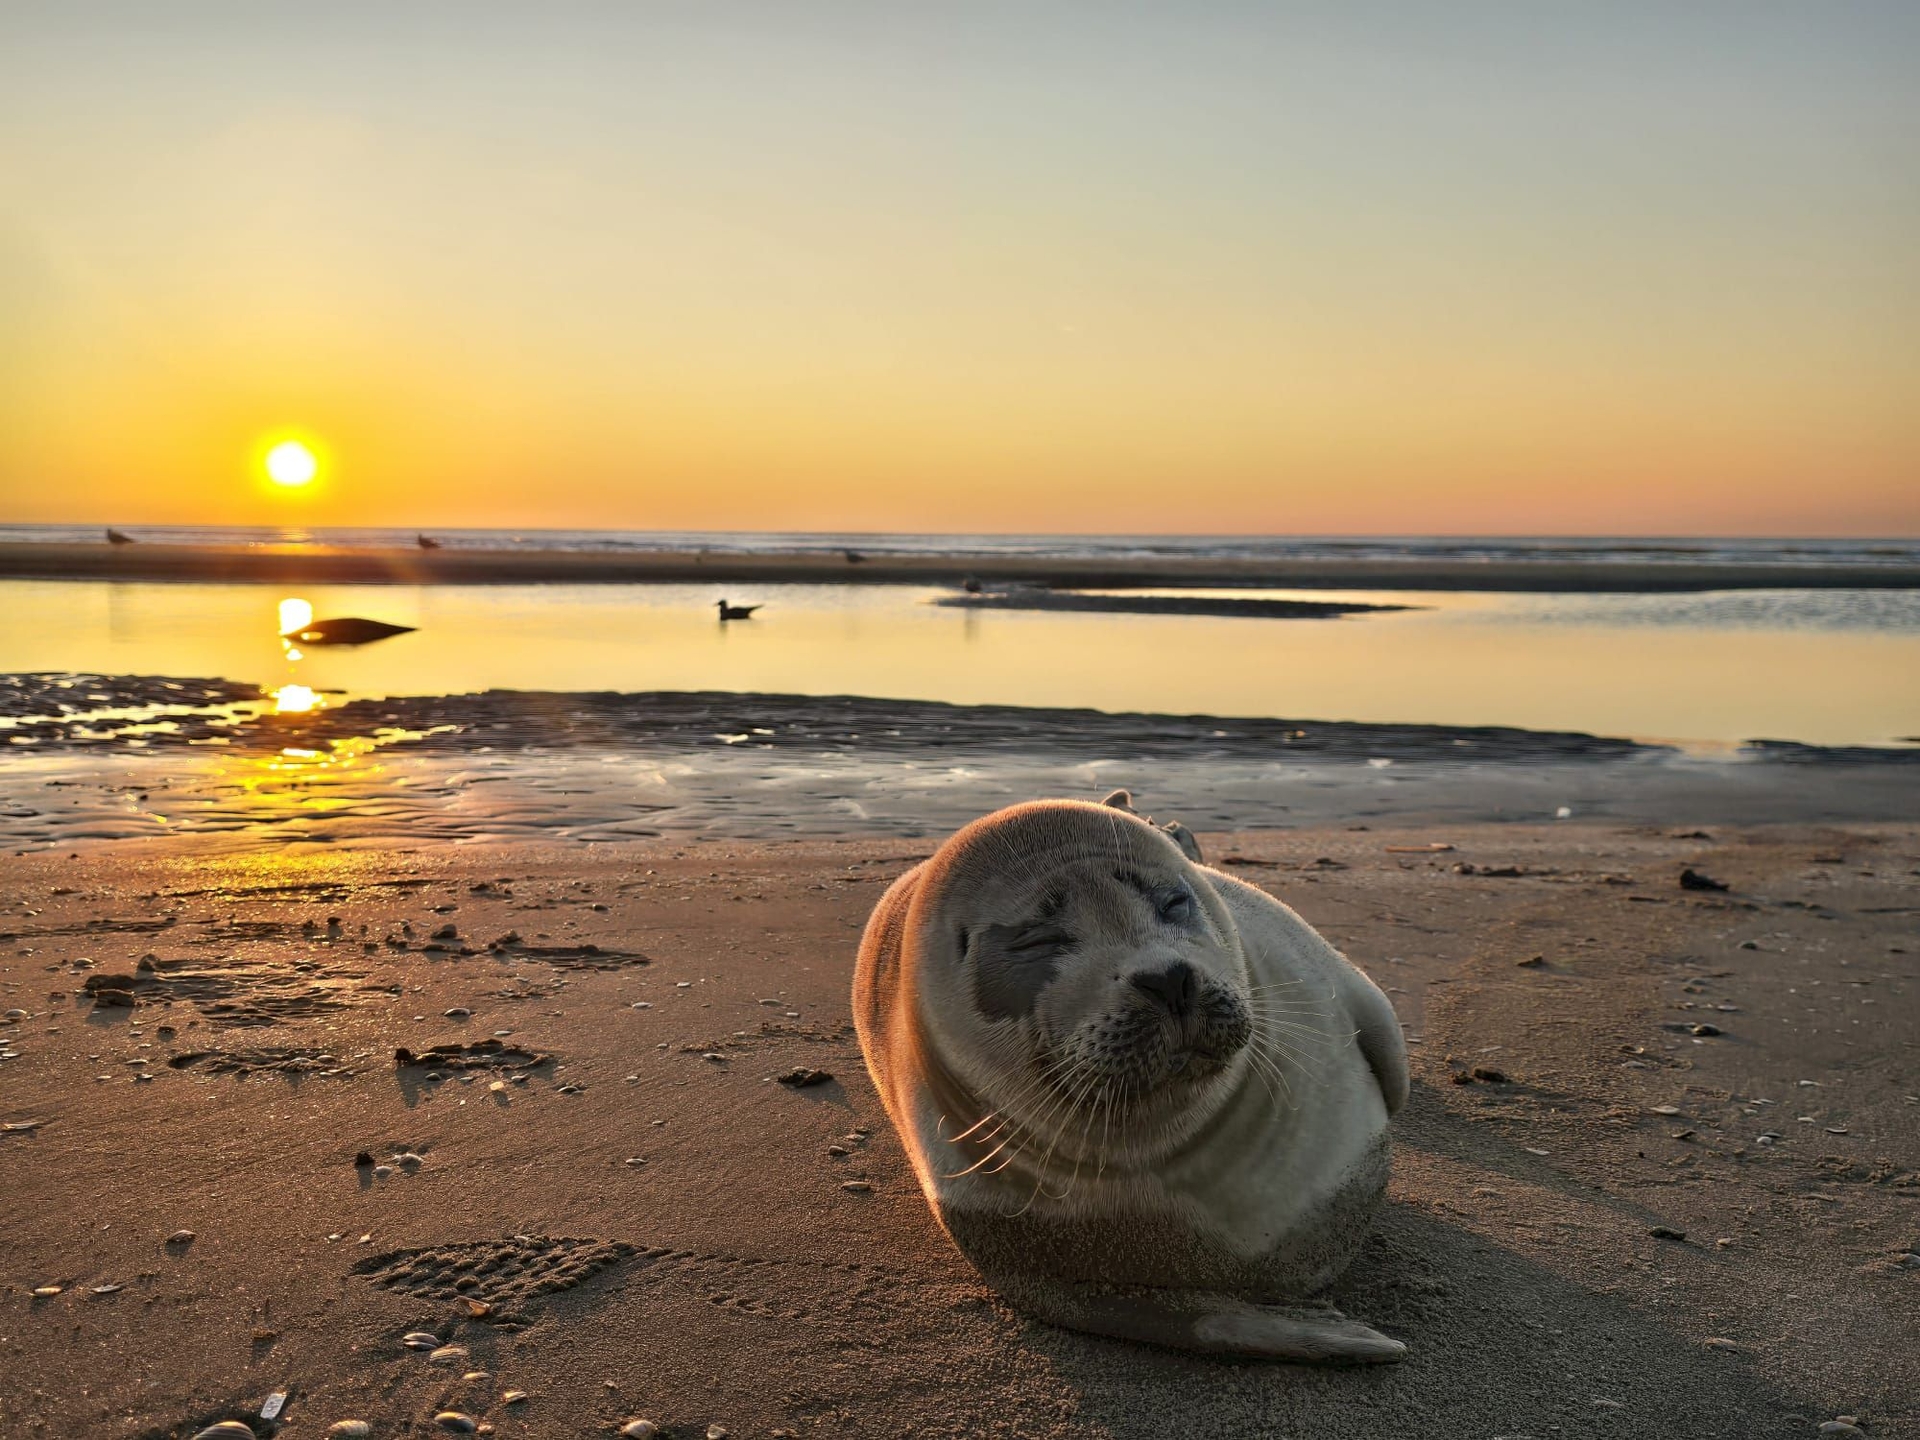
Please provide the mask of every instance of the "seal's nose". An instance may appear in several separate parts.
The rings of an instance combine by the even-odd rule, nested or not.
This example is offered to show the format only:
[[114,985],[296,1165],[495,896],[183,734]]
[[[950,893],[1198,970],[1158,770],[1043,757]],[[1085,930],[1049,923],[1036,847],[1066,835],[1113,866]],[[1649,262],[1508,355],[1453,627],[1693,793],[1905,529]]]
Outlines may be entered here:
[[1190,963],[1180,961],[1161,971],[1139,971],[1130,976],[1131,985],[1157,1000],[1174,1018],[1183,1017],[1192,1011],[1197,995],[1198,975]]

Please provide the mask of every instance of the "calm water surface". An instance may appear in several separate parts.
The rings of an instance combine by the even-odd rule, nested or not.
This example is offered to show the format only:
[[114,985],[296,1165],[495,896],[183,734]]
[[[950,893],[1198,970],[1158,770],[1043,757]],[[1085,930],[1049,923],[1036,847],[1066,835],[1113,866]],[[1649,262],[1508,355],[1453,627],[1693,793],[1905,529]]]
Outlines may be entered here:
[[[1771,737],[1823,744],[1884,744],[1920,734],[1920,594],[1895,591],[1718,592],[1691,596],[1356,593],[1350,598],[1425,608],[1329,621],[963,611],[928,603],[948,591],[885,586],[759,586],[727,597],[765,606],[751,623],[719,625],[710,586],[271,587],[266,586],[0,581],[0,669],[219,677],[349,695],[452,693],[493,688],[545,690],[719,690],[861,695],[985,703],[1398,723],[1493,724],[1708,743]],[[366,616],[419,628],[371,646],[289,653],[278,637],[281,602],[304,599],[317,617]]]

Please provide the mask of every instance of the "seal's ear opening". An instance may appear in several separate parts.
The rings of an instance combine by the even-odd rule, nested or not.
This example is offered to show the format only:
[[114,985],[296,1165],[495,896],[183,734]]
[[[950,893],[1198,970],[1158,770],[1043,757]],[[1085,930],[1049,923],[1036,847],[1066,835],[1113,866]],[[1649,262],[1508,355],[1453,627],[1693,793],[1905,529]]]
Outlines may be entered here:
[[1123,788],[1114,790],[1101,802],[1103,806],[1119,809],[1131,813],[1133,809],[1132,796],[1129,790]]

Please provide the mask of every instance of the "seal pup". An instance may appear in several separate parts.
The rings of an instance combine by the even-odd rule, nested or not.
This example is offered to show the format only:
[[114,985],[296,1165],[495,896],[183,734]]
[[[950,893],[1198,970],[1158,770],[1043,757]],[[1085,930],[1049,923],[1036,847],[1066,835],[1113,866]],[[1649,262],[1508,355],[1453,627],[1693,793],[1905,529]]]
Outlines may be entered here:
[[1185,854],[1192,837],[1154,828],[1118,792],[1109,805],[1044,800],[1007,808],[969,824],[889,888],[867,922],[855,971],[853,1016],[869,1070],[939,1223],[994,1289],[1040,1319],[1070,1328],[1194,1351],[1304,1361],[1391,1361],[1405,1346],[1310,1299],[1350,1263],[1386,1185],[1389,1119],[1409,1093],[1405,1044],[1388,998],[1287,906]]

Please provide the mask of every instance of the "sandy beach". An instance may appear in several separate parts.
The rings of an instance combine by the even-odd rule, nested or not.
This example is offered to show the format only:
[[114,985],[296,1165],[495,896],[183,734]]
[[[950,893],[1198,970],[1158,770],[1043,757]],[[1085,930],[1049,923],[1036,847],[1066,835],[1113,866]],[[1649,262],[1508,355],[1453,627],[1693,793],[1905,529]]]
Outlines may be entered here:
[[1058,587],[1237,586],[1298,589],[1565,592],[1675,592],[1777,588],[1920,589],[1920,565],[1720,564],[1419,559],[1390,561],[1311,558],[1278,561],[1176,556],[1113,558],[1066,556],[860,555],[655,551],[583,552],[464,549],[370,549],[288,544],[93,544],[0,542],[0,578],[171,580],[195,582],[451,584],[598,583],[805,583],[958,584],[969,576],[988,582]]
[[[895,841],[464,847],[212,855],[186,842],[131,842],[5,859],[0,1166],[13,1201],[0,1261],[0,1434],[178,1437],[287,1393],[280,1436],[317,1436],[339,1418],[368,1419],[375,1435],[423,1435],[450,1408],[510,1436],[591,1436],[646,1415],[673,1434],[1116,1436],[1801,1436],[1844,1414],[1875,1436],[1920,1435],[1916,941],[1920,835],[1911,825],[1771,826],[1706,831],[1598,823],[1202,833],[1211,859],[1292,903],[1389,990],[1410,1038],[1416,1096],[1398,1131],[1392,1200],[1337,1300],[1412,1347],[1399,1367],[1340,1372],[1211,1362],[1068,1334],[1023,1320],[983,1287],[936,1230],[867,1082],[849,1024],[847,990],[856,933],[884,884],[931,847]],[[774,1078],[798,1066],[831,1071],[830,1083],[794,1090]],[[1727,883],[1725,893],[1681,888],[1687,867]],[[415,1331],[456,1349],[431,1356],[402,1342]]]

